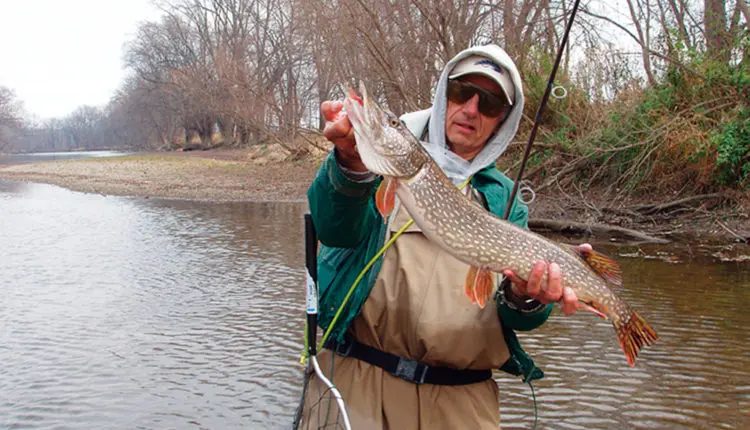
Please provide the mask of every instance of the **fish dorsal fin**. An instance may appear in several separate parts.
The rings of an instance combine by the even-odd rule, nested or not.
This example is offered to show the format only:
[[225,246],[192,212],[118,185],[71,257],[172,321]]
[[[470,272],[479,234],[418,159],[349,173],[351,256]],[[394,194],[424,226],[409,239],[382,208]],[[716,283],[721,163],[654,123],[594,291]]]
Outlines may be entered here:
[[570,251],[575,255],[579,256],[585,263],[589,265],[592,270],[608,282],[616,286],[622,286],[622,281],[621,270],[618,264],[610,258],[602,254],[592,250],[592,251],[583,250],[576,246],[568,245]]

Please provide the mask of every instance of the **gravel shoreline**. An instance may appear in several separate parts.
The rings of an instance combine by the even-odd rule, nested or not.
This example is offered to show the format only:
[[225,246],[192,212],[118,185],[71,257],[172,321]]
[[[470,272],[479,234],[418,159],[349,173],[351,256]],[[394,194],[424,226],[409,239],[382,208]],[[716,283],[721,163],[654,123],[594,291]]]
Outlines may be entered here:
[[247,151],[218,151],[213,153],[184,153],[180,152],[139,154],[121,157],[75,159],[6,166],[0,168],[0,178],[22,181],[46,183],[60,186],[76,191],[112,195],[224,202],[231,201],[301,201],[306,199],[306,192],[320,164],[320,159],[297,162],[265,160],[255,158]]

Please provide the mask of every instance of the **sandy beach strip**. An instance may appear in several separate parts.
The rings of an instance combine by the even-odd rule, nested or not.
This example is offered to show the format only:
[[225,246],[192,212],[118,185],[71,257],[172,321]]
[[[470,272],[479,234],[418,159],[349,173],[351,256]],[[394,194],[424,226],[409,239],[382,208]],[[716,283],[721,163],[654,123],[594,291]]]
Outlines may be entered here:
[[112,195],[216,201],[303,201],[306,197],[306,192],[320,164],[320,160],[290,161],[264,161],[252,158],[245,152],[233,152],[159,153],[148,153],[119,157],[62,160],[0,167],[0,178],[57,185],[76,191]]

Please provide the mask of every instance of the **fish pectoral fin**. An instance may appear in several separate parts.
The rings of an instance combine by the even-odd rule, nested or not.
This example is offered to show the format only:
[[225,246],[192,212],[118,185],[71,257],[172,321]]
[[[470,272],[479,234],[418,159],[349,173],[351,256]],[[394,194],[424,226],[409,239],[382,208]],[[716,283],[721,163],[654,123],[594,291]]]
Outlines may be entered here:
[[622,279],[621,270],[618,264],[613,260],[605,255],[592,250],[593,251],[586,251],[574,246],[569,247],[573,253],[581,258],[590,266],[592,270],[608,282],[619,287],[622,286]]
[[[597,315],[606,321],[608,318],[604,312],[608,311],[604,306],[596,302],[592,302],[591,304],[581,301],[579,301],[579,306],[583,309],[591,312]],[[602,310],[598,309],[602,307]]]
[[395,204],[395,193],[397,186],[397,180],[394,178],[385,177],[381,183],[376,193],[376,205],[379,212],[385,221],[389,214],[393,211]]
[[478,270],[476,266],[470,266],[469,270],[466,277],[465,284],[465,293],[472,303],[476,303],[475,294],[474,292],[476,275]]
[[480,308],[484,308],[492,292],[493,282],[493,276],[490,270],[479,268],[475,266],[471,266],[467,274],[465,288],[465,292],[471,301],[473,303],[477,304]]

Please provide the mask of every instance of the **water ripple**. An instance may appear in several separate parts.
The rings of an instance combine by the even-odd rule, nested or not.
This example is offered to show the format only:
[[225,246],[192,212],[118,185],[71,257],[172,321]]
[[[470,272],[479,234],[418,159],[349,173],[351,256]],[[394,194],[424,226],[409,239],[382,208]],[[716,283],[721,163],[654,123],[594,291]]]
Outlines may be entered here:
[[[108,197],[69,192],[52,186],[0,183],[0,326],[0,428],[288,428],[301,391],[301,353],[304,310],[301,234],[304,204],[205,204]],[[750,317],[743,307],[750,302],[750,275],[738,265],[670,264],[652,260],[621,260],[626,286],[620,293],[656,328],[661,340],[641,352],[636,368],[628,366],[610,324],[588,313],[565,318],[556,311],[542,329],[519,335],[523,345],[547,375],[534,383],[541,429],[635,428],[743,428],[750,420]],[[529,386],[498,372],[503,428],[531,428],[535,409]]]

